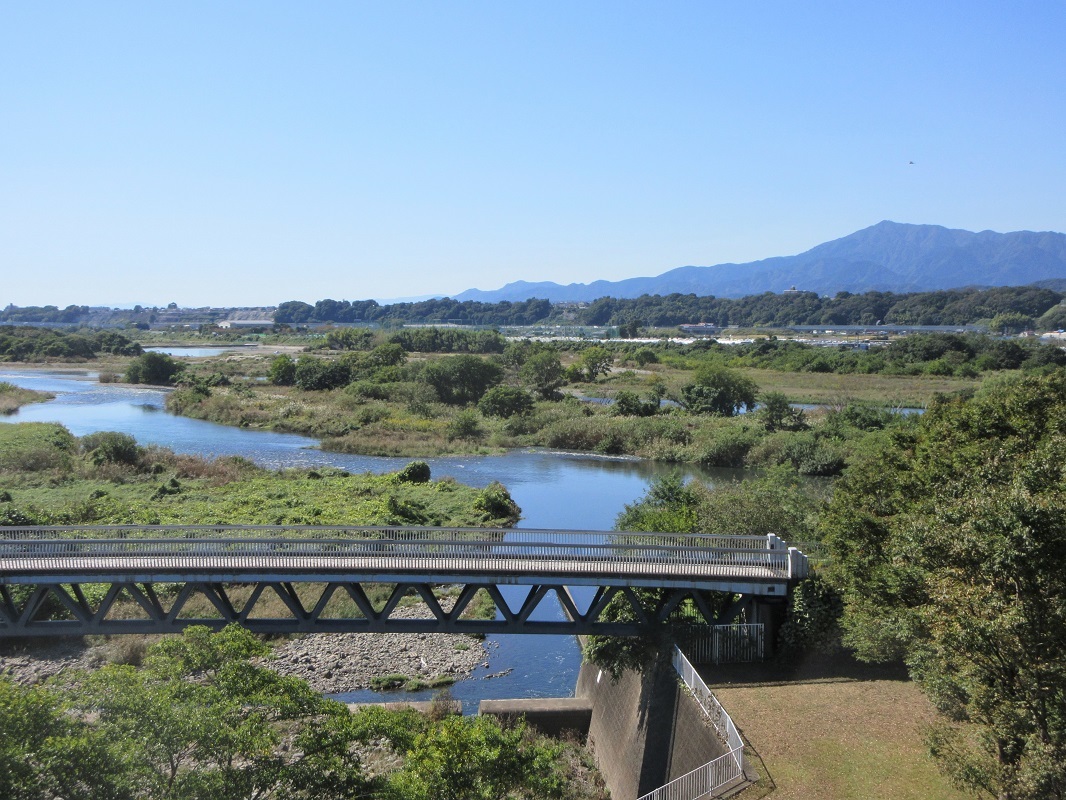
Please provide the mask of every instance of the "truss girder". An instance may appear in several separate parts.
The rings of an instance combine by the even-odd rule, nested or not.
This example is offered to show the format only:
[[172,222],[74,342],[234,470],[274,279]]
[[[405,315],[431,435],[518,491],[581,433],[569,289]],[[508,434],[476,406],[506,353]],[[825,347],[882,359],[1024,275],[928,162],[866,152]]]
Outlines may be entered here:
[[[141,633],[174,633],[194,624],[218,628],[234,622],[259,633],[320,632],[427,632],[489,634],[571,634],[636,635],[666,620],[687,600],[709,625],[717,621],[702,590],[668,588],[653,602],[642,599],[644,595],[627,586],[600,586],[584,612],[564,586],[534,584],[509,604],[496,583],[473,582],[443,586],[435,582],[396,581],[378,610],[362,581],[306,582],[268,580],[229,585],[214,581],[167,582],[163,587],[153,583],[109,582],[104,593],[85,591],[89,583],[26,585],[20,593],[0,584],[0,637]],[[496,619],[476,619],[464,615],[479,590],[485,591],[497,610]],[[623,607],[632,621],[615,622],[608,609]],[[406,608],[413,597],[420,611],[414,617]]]

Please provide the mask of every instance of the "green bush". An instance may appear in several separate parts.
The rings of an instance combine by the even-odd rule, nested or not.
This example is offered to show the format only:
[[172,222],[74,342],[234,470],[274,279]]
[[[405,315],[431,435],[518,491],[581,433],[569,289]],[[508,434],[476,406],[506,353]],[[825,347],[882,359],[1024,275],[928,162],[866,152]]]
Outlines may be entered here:
[[447,436],[449,440],[460,439],[474,439],[480,437],[482,433],[480,423],[480,418],[477,412],[472,410],[462,410],[457,413],[447,425]]
[[109,431],[88,434],[80,439],[80,448],[91,460],[97,466],[108,463],[131,465],[137,464],[140,455],[140,451],[134,438],[127,434]]
[[35,472],[50,470],[69,470],[71,463],[71,453],[76,450],[76,440],[64,426],[53,423],[20,423],[0,425],[0,470]]
[[824,580],[816,573],[797,584],[790,596],[786,619],[778,634],[778,647],[784,657],[794,657],[808,651],[831,654],[841,651],[841,620],[844,610],[842,597]]
[[176,361],[166,354],[154,352],[146,352],[131,361],[125,375],[126,382],[134,384],[163,385],[171,385],[174,380],[185,368],[183,364]]
[[423,461],[412,461],[396,474],[397,480],[402,483],[426,483],[430,481],[431,477],[431,470],[429,465]]
[[474,502],[474,509],[483,513],[487,516],[493,518],[501,518],[512,517],[517,520],[520,511],[507,490],[500,482],[492,481],[477,497]]
[[757,436],[745,427],[730,426],[717,428],[700,434],[693,444],[694,461],[707,466],[722,467],[744,467],[747,455],[757,441]]
[[268,372],[268,378],[273,385],[288,386],[295,384],[296,372],[296,364],[289,356],[283,355],[278,355],[271,362]]
[[533,408],[533,401],[528,392],[519,387],[499,385],[488,390],[478,403],[478,408],[483,415],[507,419],[516,415],[522,415],[530,413]]

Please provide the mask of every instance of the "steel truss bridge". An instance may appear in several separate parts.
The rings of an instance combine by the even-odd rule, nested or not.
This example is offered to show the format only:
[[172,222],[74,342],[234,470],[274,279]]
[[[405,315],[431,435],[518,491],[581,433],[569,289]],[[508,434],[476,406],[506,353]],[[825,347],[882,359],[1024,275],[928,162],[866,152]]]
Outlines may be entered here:
[[[636,635],[684,613],[689,619],[714,625],[735,620],[746,604],[787,596],[791,584],[807,575],[807,556],[775,535],[763,537],[591,532],[551,530],[380,527],[118,526],[0,528],[0,637],[177,632],[193,624],[220,627],[233,622],[259,633],[322,632],[420,632]],[[499,612],[495,621],[466,617],[475,594],[485,591]],[[535,613],[547,597],[557,597],[567,619],[538,619]],[[405,606],[412,595],[424,602],[423,618],[412,618]]]

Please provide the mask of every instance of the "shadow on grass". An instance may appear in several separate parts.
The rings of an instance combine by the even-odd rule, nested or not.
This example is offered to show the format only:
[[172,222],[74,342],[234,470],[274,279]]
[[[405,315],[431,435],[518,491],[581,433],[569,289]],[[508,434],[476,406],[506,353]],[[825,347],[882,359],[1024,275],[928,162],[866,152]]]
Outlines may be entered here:
[[727,685],[767,686],[810,683],[830,683],[881,680],[910,681],[905,665],[899,663],[885,664],[870,664],[859,661],[849,655],[826,656],[816,655],[807,655],[801,658],[776,659],[760,663],[712,665],[698,665],[698,671],[710,688]]

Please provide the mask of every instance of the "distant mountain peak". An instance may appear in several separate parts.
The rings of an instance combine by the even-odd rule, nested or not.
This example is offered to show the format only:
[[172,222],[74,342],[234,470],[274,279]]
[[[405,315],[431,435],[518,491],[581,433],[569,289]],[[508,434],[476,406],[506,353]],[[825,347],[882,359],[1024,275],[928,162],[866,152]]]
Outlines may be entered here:
[[874,291],[912,292],[955,288],[968,285],[1003,286],[1066,279],[1066,234],[1055,232],[973,232],[936,225],[902,223],[886,220],[793,256],[779,256],[742,264],[727,263],[710,266],[682,266],[656,276],[563,285],[552,282],[515,281],[491,292],[473,289],[458,294],[453,299],[492,302],[525,300],[535,297],[558,302],[590,301],[602,297],[632,298],[645,294],[664,295],[674,293],[736,297],[785,290],[792,286],[821,294]]

